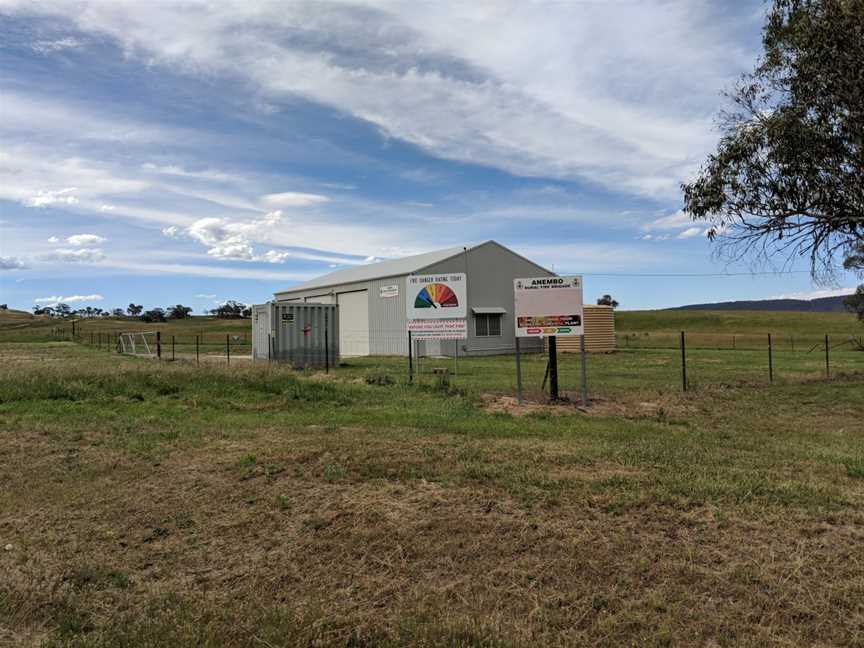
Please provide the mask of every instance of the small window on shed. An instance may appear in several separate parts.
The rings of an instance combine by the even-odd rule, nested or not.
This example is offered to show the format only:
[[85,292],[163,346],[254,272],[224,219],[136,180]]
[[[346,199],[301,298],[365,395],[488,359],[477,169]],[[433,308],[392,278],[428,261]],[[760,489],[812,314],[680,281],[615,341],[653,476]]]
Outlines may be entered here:
[[475,335],[478,337],[501,337],[501,320],[502,314],[475,314]]

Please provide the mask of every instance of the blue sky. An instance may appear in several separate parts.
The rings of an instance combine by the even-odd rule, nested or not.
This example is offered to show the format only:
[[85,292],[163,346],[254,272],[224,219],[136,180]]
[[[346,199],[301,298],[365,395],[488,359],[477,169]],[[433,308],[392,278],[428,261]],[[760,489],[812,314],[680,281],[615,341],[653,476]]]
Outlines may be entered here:
[[559,273],[585,273],[586,299],[612,292],[625,308],[654,308],[695,302],[785,296],[819,296],[851,289],[855,277],[840,275],[835,286],[813,286],[802,261],[791,274],[748,276],[751,266],[729,266],[713,260],[703,229],[682,217],[679,183],[690,178],[717,141],[714,117],[722,104],[721,92],[757,60],[763,2],[642,1],[529,3],[359,2],[27,2],[0,0],[0,301],[21,308],[58,301],[109,308],[135,302],[150,307],[184,302],[200,312],[228,298],[258,304],[280,289],[347,265],[494,239]]

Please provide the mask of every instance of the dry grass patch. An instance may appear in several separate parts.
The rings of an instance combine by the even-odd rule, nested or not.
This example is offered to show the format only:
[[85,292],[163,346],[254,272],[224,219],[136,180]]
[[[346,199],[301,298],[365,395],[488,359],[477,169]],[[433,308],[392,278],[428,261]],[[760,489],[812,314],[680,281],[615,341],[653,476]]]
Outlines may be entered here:
[[491,409],[485,401],[427,386],[367,383],[363,375],[314,380],[280,369],[239,367],[229,370],[115,360],[63,348],[46,351],[77,360],[58,371],[35,363],[0,367],[0,550],[0,606],[0,643],[74,646],[421,645],[426,646],[647,645],[856,645],[864,634],[864,508],[862,391],[853,381],[786,385],[771,389],[710,388],[680,396],[645,386],[630,397],[604,396],[588,416],[571,405],[540,406],[524,414]]

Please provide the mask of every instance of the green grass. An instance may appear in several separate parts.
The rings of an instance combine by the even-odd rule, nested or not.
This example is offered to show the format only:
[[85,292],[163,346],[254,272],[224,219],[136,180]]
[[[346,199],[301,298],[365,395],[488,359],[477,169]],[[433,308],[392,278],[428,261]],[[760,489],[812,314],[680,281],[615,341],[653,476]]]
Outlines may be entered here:
[[[681,392],[677,350],[632,348],[615,354],[588,357],[592,410],[540,405],[545,357],[525,357],[528,411],[515,408],[513,358],[462,358],[447,390],[428,372],[407,383],[407,362],[398,358],[352,359],[328,375],[265,365],[147,361],[67,342],[0,343],[0,548],[0,574],[0,643],[58,646],[252,645],[513,646],[546,645],[856,645],[864,625],[864,576],[858,559],[864,522],[864,352],[832,351],[833,379],[824,381],[819,354],[778,352],[776,383],[770,386],[763,352],[695,349],[687,360],[692,389]],[[561,358],[561,387],[572,395],[578,389],[578,358]],[[424,359],[426,371],[453,360]]]
[[[251,353],[251,320],[220,319],[208,316],[197,316],[181,320],[171,320],[160,323],[149,323],[131,318],[88,318],[75,320],[75,340],[83,343],[98,346],[107,351],[114,348],[117,334],[125,332],[161,332],[164,357],[170,358],[173,338],[175,354],[194,356],[197,336],[199,352],[203,355],[225,356],[226,343],[230,344],[232,354],[247,355]],[[0,312],[0,342],[48,342],[72,339],[73,325],[71,320],[54,319],[42,316],[37,317],[22,311],[9,310]]]
[[808,336],[827,334],[841,336],[856,333],[861,334],[862,326],[851,313],[816,313],[794,312],[746,311],[649,310],[645,311],[616,311],[616,329],[620,332],[677,332],[683,330],[694,333],[703,333],[751,335],[773,333],[779,337],[791,335]]

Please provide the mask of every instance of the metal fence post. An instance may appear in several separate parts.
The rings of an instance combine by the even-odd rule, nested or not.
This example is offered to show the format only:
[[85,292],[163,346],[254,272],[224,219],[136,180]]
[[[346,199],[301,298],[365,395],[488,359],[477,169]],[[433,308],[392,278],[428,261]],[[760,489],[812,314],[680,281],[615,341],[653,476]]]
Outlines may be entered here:
[[681,366],[682,374],[682,384],[683,390],[685,393],[688,389],[686,366],[686,351],[685,332],[681,330],[680,335]]
[[825,356],[826,374],[826,378],[830,378],[830,362],[829,341],[829,337],[826,333],[825,338]]
[[196,363],[196,365],[200,364],[199,345],[199,337],[200,336],[196,335],[195,340]]
[[548,337],[548,357],[550,372],[550,377],[549,381],[550,387],[550,400],[555,401],[559,399],[558,369],[557,362],[557,339],[554,335]]
[[769,373],[769,382],[773,384],[773,355],[772,340],[772,336],[769,332],[768,337],[768,351]]
[[161,360],[162,353],[161,344],[161,331],[157,331],[156,334],[157,359]]
[[176,336],[172,335],[171,343],[172,361],[175,361],[175,337]]
[[585,343],[585,336],[584,334],[580,336],[580,357],[581,379],[581,395],[583,407],[589,407],[587,380],[587,357]]
[[413,367],[413,352],[412,333],[409,329],[408,334],[408,349],[409,371],[409,384],[413,383],[414,372]]
[[520,337],[515,337],[515,354],[516,366],[517,388],[517,401],[519,405],[523,405],[523,389],[522,382],[521,359]]

